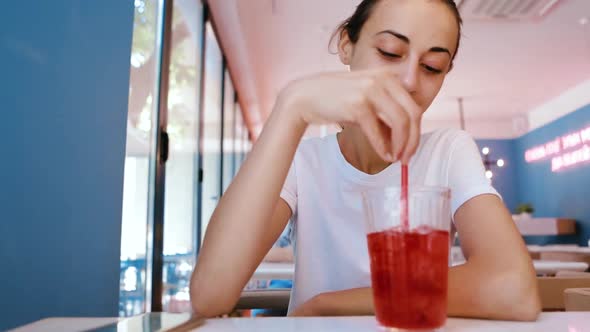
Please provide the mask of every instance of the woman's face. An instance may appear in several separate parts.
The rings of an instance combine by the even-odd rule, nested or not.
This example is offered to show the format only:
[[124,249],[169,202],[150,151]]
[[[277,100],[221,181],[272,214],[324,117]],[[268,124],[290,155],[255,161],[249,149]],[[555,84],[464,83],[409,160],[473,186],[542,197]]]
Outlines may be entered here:
[[339,44],[339,54],[341,61],[353,70],[369,69],[381,66],[389,66],[395,69],[402,84],[424,111],[428,108],[439,91],[446,75],[451,67],[451,59],[456,50],[458,34],[458,26],[452,11],[441,0],[381,0],[374,7],[371,15],[365,23],[361,31],[358,42],[352,44],[345,32]]

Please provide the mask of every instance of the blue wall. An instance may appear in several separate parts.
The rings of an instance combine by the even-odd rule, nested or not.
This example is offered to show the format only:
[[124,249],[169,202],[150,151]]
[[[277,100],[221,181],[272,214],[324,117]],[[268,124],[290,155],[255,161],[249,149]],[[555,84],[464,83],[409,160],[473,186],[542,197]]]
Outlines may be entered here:
[[0,13],[0,80],[1,114],[0,129],[2,189],[0,193],[0,330],[51,316],[118,316],[118,307],[120,234],[130,54],[133,19],[133,1],[109,0],[94,1],[76,0],[54,1],[11,1],[3,3]]
[[475,140],[480,150],[484,147],[488,147],[490,150],[489,158],[494,160],[501,159],[505,160],[505,166],[501,168],[496,166],[492,166],[491,169],[494,175],[492,178],[492,184],[497,191],[501,194],[504,202],[510,211],[514,211],[519,202],[515,188],[516,178],[516,161],[514,151],[515,140]]
[[515,148],[518,179],[518,197],[523,202],[530,202],[535,208],[534,217],[569,217],[577,220],[579,236],[558,238],[554,237],[527,239],[529,243],[577,242],[581,245],[587,245],[590,238],[590,163],[577,165],[571,168],[555,173],[551,171],[551,159],[532,163],[527,163],[524,158],[525,150],[548,142],[564,135],[590,126],[590,105],[586,106],[551,123],[535,130],[521,137],[516,140]]
[[578,226],[578,236],[543,236],[525,237],[526,242],[530,244],[575,243],[582,245],[587,245],[590,238],[590,163],[583,164],[555,173],[551,171],[551,159],[527,163],[524,157],[526,150],[546,143],[564,135],[590,126],[590,104],[580,109],[554,121],[523,136],[512,140],[475,140],[480,148],[486,146],[490,147],[492,159],[502,158],[506,160],[506,165],[504,169],[494,168],[493,186],[500,192],[508,208],[513,212],[518,204],[527,202],[532,204],[535,209],[534,217],[564,217],[576,219]]

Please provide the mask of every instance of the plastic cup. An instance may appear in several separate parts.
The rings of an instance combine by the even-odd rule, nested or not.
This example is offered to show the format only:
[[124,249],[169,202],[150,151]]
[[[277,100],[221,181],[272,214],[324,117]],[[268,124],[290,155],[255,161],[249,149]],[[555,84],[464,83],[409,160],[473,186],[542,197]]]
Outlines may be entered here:
[[400,187],[391,187],[362,191],[364,216],[366,221],[367,235],[376,318],[380,325],[386,328],[411,329],[437,329],[445,324],[447,313],[447,287],[448,273],[450,217],[450,189],[442,187],[416,187],[410,186],[408,192],[409,218],[409,227],[402,227],[400,216],[402,205],[400,201]]

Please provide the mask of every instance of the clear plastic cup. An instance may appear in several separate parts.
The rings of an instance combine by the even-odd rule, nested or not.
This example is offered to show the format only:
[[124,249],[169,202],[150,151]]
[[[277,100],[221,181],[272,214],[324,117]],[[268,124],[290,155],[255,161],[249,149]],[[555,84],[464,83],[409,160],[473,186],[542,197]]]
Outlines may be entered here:
[[364,215],[367,227],[367,239],[369,252],[373,295],[377,321],[384,327],[406,329],[434,329],[445,325],[447,313],[447,294],[450,218],[450,189],[442,187],[410,187],[408,192],[409,218],[409,228],[402,228],[400,194],[402,190],[398,187],[389,187],[362,191]]

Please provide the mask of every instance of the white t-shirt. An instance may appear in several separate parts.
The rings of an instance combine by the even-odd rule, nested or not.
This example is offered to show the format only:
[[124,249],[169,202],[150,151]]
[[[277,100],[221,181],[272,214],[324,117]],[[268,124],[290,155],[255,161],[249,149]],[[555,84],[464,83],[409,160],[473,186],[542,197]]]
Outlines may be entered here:
[[[400,163],[393,164],[377,174],[371,175],[358,170],[348,163],[342,154],[335,135],[303,140],[300,144],[280,195],[292,209],[293,236],[296,263],[289,312],[319,293],[370,286],[370,269],[360,194],[350,191],[351,186],[360,189],[387,185],[400,186]],[[470,198],[487,193],[499,195],[486,178],[478,148],[472,138],[465,131],[445,129],[422,135],[419,147],[409,164],[409,184],[417,185],[445,186],[451,188],[451,219],[457,209]]]

